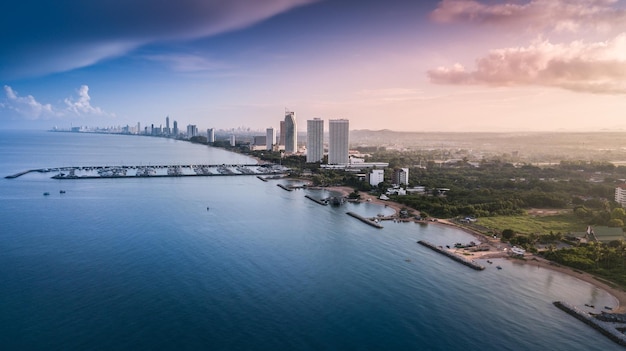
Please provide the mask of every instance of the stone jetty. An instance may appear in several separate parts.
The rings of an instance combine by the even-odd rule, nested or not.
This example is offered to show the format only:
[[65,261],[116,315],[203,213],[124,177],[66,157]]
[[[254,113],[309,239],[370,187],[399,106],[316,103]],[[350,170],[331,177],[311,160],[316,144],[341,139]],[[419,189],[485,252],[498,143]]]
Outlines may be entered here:
[[454,253],[450,252],[431,243],[426,241],[421,240],[416,242],[432,250],[442,254],[456,261],[473,269],[478,270],[484,270],[485,267],[474,262],[466,259]]
[[305,195],[305,197],[321,205],[326,206],[328,205],[328,202],[326,201],[321,200],[314,198],[309,195]]
[[[618,327],[613,323],[602,321],[574,306],[565,302],[560,301],[556,301],[552,303],[558,308],[569,314],[602,333],[613,341],[622,346],[626,346],[626,335],[616,328]],[[623,327],[625,325],[619,324]]]
[[287,191],[293,191],[293,189],[282,184],[277,184],[277,186]]
[[347,212],[347,214],[362,221],[363,222],[371,226],[381,229],[384,227],[378,223],[367,218],[361,216],[353,212]]

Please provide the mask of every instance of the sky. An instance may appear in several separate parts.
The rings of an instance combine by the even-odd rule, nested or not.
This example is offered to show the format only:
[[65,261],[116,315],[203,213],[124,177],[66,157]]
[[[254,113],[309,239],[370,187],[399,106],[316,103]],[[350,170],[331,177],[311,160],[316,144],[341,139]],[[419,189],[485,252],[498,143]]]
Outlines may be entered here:
[[626,0],[290,0],[181,0],[177,1],[129,0],[27,0],[6,2],[0,15],[0,122],[5,129],[43,129],[87,126],[164,125],[166,116],[183,128],[188,124],[217,129],[278,127],[287,109],[295,112],[300,131],[306,129],[306,119],[350,119],[350,129],[462,132],[567,131],[607,131],[626,130]]

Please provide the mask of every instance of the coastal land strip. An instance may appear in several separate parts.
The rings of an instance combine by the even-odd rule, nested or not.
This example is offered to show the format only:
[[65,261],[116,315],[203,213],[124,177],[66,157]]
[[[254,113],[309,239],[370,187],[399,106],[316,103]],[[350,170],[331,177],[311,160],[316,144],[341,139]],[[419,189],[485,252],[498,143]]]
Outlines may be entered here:
[[[479,241],[489,246],[489,251],[476,251],[460,250],[453,248],[448,249],[449,251],[465,258],[475,260],[482,259],[503,258],[516,263],[535,266],[541,269],[547,269],[574,277],[605,291],[614,297],[617,301],[618,306],[610,312],[615,313],[626,313],[626,291],[608,281],[601,280],[593,275],[551,262],[539,256],[527,253],[523,257],[519,258],[511,257],[508,253],[510,249],[509,245],[501,242],[499,239],[490,238],[482,234],[465,227],[461,226],[454,222],[442,219],[428,223],[430,224],[452,226],[473,236]],[[360,192],[361,198],[361,202],[365,201],[371,203],[381,205],[394,210],[398,214],[404,206],[392,201],[382,200],[373,195]],[[334,186],[332,187],[323,187],[317,188],[340,193],[342,196],[346,196],[354,190],[350,187],[344,186]],[[317,189],[314,187],[308,187],[312,189]]]

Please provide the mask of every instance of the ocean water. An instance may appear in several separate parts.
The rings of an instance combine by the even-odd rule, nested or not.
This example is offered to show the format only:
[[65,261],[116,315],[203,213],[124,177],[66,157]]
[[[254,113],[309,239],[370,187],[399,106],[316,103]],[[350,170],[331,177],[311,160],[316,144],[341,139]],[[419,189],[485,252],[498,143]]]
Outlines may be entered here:
[[[16,179],[0,179],[0,348],[4,350],[136,350],[140,349],[211,350],[614,350],[623,349],[589,327],[554,307],[552,301],[561,300],[579,305],[616,306],[615,298],[578,279],[537,267],[500,260],[479,273],[416,244],[421,239],[441,245],[474,240],[462,231],[440,225],[384,222],[384,229],[372,228],[345,214],[349,210],[369,217],[390,210],[373,204],[346,204],[340,207],[321,206],[303,196],[326,197],[329,191],[311,190],[285,191],[275,185],[286,180],[262,182],[254,176],[117,179],[54,180],[47,174],[32,173]],[[4,132],[0,132],[0,173],[2,177],[28,169],[64,166],[250,163],[248,157],[200,145],[149,137],[37,132]]]

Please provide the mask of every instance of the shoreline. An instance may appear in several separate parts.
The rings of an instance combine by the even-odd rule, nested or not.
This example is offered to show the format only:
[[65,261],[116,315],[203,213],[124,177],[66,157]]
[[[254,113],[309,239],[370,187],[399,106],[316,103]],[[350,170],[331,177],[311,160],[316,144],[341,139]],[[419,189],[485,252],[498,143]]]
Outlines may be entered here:
[[[511,257],[503,248],[510,249],[510,244],[501,243],[499,239],[491,239],[483,234],[472,230],[445,219],[439,219],[428,224],[451,226],[472,236],[482,243],[489,246],[489,251],[485,251],[465,252],[471,255],[461,255],[456,249],[452,248],[449,251],[454,254],[467,258],[475,259],[488,259],[503,258],[507,260],[526,265],[531,265],[540,268],[547,269],[576,278],[606,292],[615,298],[618,306],[608,313],[626,313],[626,291],[589,273],[578,271],[572,268],[554,263],[536,255],[527,253],[522,259],[518,259]],[[366,193],[360,192],[361,198],[360,202],[367,202],[387,207],[393,209],[396,216],[404,206],[392,201],[381,200],[374,196]],[[316,187],[311,189],[323,189],[338,192],[345,196],[352,192],[353,188],[346,186],[333,186],[331,187]],[[500,250],[497,245],[501,245]]]
[[[570,267],[560,265],[537,255],[529,253],[525,254],[523,258],[514,258],[504,251],[498,251],[497,244],[501,245],[505,248],[510,249],[510,245],[503,243],[498,239],[496,244],[485,235],[447,220],[440,220],[434,224],[451,226],[463,231],[473,236],[482,243],[484,243],[490,246],[490,251],[479,252],[473,252],[468,257],[475,259],[482,259],[501,258],[521,264],[536,266],[536,267],[550,270],[573,277],[592,285],[597,288],[603,290],[615,298],[618,306],[609,313],[626,313],[626,292],[619,287],[613,285],[613,283],[603,281],[602,278],[597,277],[589,273],[576,270]],[[493,249],[497,251],[491,251]]]

